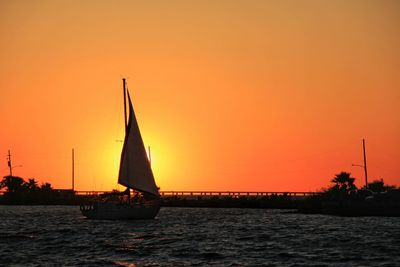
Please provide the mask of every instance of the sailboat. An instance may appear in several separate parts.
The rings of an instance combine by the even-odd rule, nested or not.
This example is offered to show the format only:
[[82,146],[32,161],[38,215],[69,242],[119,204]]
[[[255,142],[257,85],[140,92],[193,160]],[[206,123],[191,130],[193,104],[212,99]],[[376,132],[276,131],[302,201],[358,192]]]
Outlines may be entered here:
[[[152,219],[158,214],[160,207],[160,198],[159,189],[156,185],[149,158],[148,158],[133,107],[129,92],[127,92],[125,79],[123,79],[124,103],[125,127],[125,137],[121,155],[118,179],[118,183],[128,188],[124,192],[106,194],[101,198],[89,204],[81,205],[80,209],[83,215],[90,219]],[[126,102],[126,96],[128,96],[129,112],[129,118],[127,121]],[[133,193],[131,196],[131,189]]]

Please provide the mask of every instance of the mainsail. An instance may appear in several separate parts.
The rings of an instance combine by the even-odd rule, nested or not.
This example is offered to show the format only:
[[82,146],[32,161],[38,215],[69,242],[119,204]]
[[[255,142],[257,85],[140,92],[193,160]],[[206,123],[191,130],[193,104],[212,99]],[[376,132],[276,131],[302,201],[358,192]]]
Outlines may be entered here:
[[156,185],[151,167],[146,152],[139,128],[129,94],[128,92],[129,112],[129,119],[127,127],[126,134],[122,151],[119,172],[118,183],[141,192],[148,193],[158,197],[159,195],[158,189]]

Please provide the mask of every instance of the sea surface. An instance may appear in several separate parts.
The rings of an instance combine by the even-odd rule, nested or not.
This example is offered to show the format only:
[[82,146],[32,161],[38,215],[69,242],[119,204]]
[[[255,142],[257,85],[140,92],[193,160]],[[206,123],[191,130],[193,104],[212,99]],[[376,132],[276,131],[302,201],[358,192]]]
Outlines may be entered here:
[[0,266],[185,266],[400,266],[400,218],[378,217],[362,217],[356,218],[320,215],[306,215],[280,210],[242,209],[176,208],[162,208],[155,220],[131,221],[112,221],[88,220],[81,216],[78,206],[0,206]]

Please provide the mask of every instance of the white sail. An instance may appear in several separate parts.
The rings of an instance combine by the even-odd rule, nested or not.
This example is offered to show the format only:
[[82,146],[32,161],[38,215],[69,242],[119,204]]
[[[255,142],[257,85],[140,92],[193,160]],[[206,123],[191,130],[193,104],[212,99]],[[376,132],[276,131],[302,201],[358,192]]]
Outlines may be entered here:
[[141,135],[134,111],[132,105],[130,97],[128,92],[129,108],[129,119],[122,151],[118,181],[120,184],[138,191],[151,194],[158,197],[159,193],[154,178]]

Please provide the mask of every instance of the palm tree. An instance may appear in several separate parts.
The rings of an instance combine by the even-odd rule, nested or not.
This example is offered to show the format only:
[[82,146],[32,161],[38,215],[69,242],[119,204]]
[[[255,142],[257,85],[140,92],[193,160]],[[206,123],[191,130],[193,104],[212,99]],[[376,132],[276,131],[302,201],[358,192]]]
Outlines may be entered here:
[[334,191],[341,192],[347,194],[354,192],[358,189],[357,188],[354,183],[355,179],[356,178],[351,177],[351,174],[346,172],[342,172],[340,173],[335,175],[335,177],[330,181],[335,184],[331,189]]
[[31,192],[36,191],[39,189],[37,181],[33,178],[32,179],[28,179],[28,182],[25,183],[26,188]]
[[20,192],[24,190],[24,182],[23,178],[15,176],[5,176],[0,183],[0,189],[5,188],[6,188],[7,192],[9,193],[13,193]]

